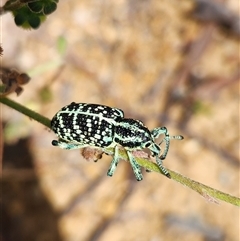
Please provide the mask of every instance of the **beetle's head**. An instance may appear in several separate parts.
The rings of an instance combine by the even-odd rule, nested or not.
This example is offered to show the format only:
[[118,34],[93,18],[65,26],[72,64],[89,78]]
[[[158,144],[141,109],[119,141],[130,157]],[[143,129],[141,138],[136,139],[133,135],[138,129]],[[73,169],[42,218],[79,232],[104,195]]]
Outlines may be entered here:
[[151,152],[151,155],[154,156],[159,156],[159,155],[161,151],[160,147],[156,143],[151,140],[152,141],[145,142],[144,144],[144,148],[148,148]]

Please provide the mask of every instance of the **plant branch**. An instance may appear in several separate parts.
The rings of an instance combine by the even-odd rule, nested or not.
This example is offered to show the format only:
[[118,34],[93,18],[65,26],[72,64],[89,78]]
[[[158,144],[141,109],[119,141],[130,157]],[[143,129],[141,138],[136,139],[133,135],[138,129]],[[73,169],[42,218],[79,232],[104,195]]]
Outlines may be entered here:
[[[213,202],[218,203],[216,199],[218,199],[237,206],[240,206],[240,198],[232,196],[228,194],[215,189],[203,184],[190,179],[182,175],[171,170],[167,169],[171,175],[171,179],[176,181],[188,187],[197,192],[209,201]],[[7,98],[3,97],[4,98],[0,98],[0,102],[8,106],[37,121],[49,128],[50,128],[50,120],[47,118],[21,105]],[[160,173],[162,174],[160,169],[156,164],[152,162],[147,159],[134,156],[139,165],[143,167],[148,170]],[[127,154],[124,150],[120,149],[119,154],[121,159],[128,160]],[[111,148],[106,149],[109,154],[113,155],[114,150],[115,149]]]
[[[176,181],[188,187],[197,192],[210,202],[218,203],[217,199],[221,200],[234,205],[239,206],[240,206],[240,198],[233,196],[203,184],[190,179],[178,173],[168,169],[165,167],[171,175],[171,179]],[[147,170],[148,170],[160,173],[165,176],[157,165],[148,159],[134,156],[139,165],[143,167]],[[121,159],[128,160],[127,153],[123,150],[119,150],[119,155]],[[109,153],[113,154],[113,149],[108,148],[109,152]]]
[[36,112],[31,110],[24,106],[14,101],[4,97],[0,97],[0,102],[25,115],[32,119],[37,121],[45,126],[49,128],[51,128],[50,121],[49,119],[41,115]]

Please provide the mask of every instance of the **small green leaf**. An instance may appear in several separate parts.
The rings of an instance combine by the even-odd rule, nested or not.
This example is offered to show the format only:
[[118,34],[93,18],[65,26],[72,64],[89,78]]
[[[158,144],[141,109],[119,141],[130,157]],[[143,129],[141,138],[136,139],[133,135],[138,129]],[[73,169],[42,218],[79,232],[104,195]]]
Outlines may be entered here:
[[16,15],[14,19],[16,25],[19,26],[23,25],[26,20],[26,16],[22,15],[24,14],[19,13],[17,14]]
[[31,16],[30,18],[29,16],[28,22],[29,24],[33,29],[37,29],[40,25],[41,21],[39,16]]
[[28,3],[28,6],[31,11],[36,13],[40,13],[43,9],[43,4],[42,3],[38,1],[39,2],[32,2]]
[[57,4],[54,2],[50,2],[46,4],[45,4],[43,8],[43,13],[46,15],[48,15],[55,11],[57,8]]
[[46,18],[42,13],[36,13],[31,11],[26,5],[21,8],[14,11],[13,10],[14,20],[17,26],[21,26],[23,28],[28,29],[32,28],[35,29],[39,27],[40,25]]

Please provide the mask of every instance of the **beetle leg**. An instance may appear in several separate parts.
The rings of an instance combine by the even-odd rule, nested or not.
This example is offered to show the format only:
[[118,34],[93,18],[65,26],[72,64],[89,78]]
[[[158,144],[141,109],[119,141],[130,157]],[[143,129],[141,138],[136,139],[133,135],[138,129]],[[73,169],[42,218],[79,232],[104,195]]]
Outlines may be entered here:
[[171,176],[167,169],[162,165],[162,159],[160,159],[157,155],[156,160],[157,164],[163,174],[169,178],[171,178]]
[[158,145],[160,145],[165,141],[166,145],[165,143],[165,148],[163,153],[160,157],[161,160],[164,160],[166,157],[169,149],[170,143],[170,139],[175,139],[182,140],[183,138],[184,137],[180,135],[174,136],[170,136],[166,127],[158,127],[154,129],[151,132],[151,134],[154,139],[158,138],[161,134],[164,134],[165,135],[163,139]]
[[57,146],[63,149],[71,150],[74,149],[78,149],[83,148],[88,146],[90,145],[78,143],[67,142],[63,140],[53,140],[52,143],[53,146]]
[[168,131],[166,127],[160,127],[156,128],[151,131],[151,134],[155,140],[157,138],[162,134],[164,134],[165,135],[163,140],[159,143],[159,145],[164,141],[166,142],[164,151],[162,155],[160,157],[161,160],[164,160],[166,158],[169,148],[170,143],[170,139]]
[[114,155],[110,165],[109,169],[107,173],[108,176],[112,176],[113,175],[115,171],[119,161],[118,151],[118,147],[117,144],[114,148]]
[[134,157],[133,156],[130,151],[127,151],[127,156],[128,154],[129,161],[132,167],[134,173],[137,180],[137,181],[141,181],[143,178],[143,177],[140,166],[139,165],[136,161]]
[[[132,168],[137,180],[140,181],[143,179],[143,178],[140,167],[133,156],[132,155],[130,151],[126,151],[129,159],[130,165],[131,163]],[[110,165],[110,167],[107,173],[108,176],[112,176],[114,173],[119,162],[118,148],[117,144],[114,149],[114,155],[112,161]]]
[[154,128],[151,132],[151,134],[154,139],[158,138],[161,134],[165,134],[164,135],[169,137],[168,131],[166,127],[156,127],[158,128]]
[[172,136],[167,135],[159,144],[159,145],[164,141],[166,142],[164,151],[162,155],[160,157],[161,160],[164,160],[166,158],[170,145],[170,139],[173,139],[180,140],[184,139],[184,137],[180,135]]

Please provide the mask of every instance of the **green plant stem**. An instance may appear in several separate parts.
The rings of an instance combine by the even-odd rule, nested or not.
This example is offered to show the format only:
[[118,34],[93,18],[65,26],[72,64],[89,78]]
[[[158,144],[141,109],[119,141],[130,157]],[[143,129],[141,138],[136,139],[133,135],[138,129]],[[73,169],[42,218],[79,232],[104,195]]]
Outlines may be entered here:
[[[215,189],[190,179],[182,175],[171,170],[167,169],[171,175],[171,179],[176,181],[188,187],[202,195],[206,200],[217,203],[216,199],[218,199],[237,206],[240,206],[240,198],[232,196],[228,194]],[[21,105],[7,98],[3,97],[4,98],[0,98],[0,102],[14,109],[35,120],[49,128],[50,128],[50,120],[47,118]],[[143,167],[148,170],[160,173],[162,174],[158,166],[154,163],[145,158],[136,157],[135,158],[139,165]],[[119,154],[121,159],[128,160],[127,153],[123,150],[119,150]],[[109,154],[113,155],[113,148],[108,148],[107,150]]]
[[0,97],[0,102],[12,108],[34,120],[35,120],[49,128],[51,128],[50,121],[49,119],[41,115],[34,111],[33,111],[18,103],[5,97]]
[[[165,167],[169,172],[171,176],[171,179],[176,181],[188,187],[197,192],[205,198],[206,200],[211,202],[218,203],[216,199],[218,199],[237,206],[240,206],[240,198],[233,196],[203,184],[190,179],[178,173],[168,169]],[[135,157],[135,158],[139,165],[143,167],[148,170],[160,173],[164,175],[161,171],[159,167],[154,163],[145,158]],[[119,150],[119,156],[124,160],[128,160],[126,152],[123,150]],[[109,153],[113,154],[113,148],[109,149]]]

